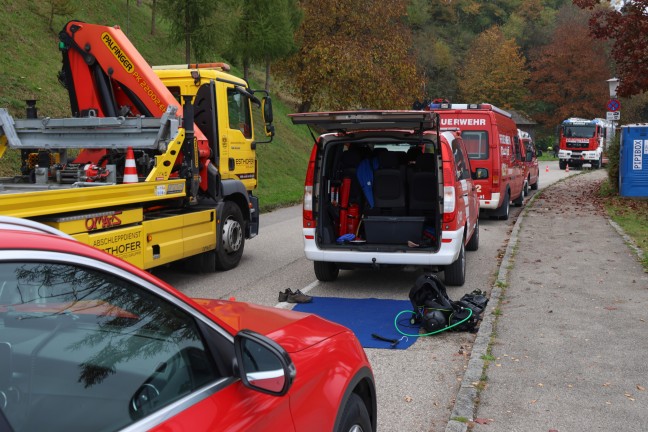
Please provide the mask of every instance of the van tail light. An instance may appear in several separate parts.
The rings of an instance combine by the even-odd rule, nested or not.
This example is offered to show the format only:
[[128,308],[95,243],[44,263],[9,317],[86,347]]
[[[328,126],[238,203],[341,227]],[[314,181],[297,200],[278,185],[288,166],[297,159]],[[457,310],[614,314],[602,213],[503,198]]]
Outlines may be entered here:
[[500,178],[500,170],[498,169],[493,169],[492,178],[492,185],[494,188],[499,186]]
[[303,206],[303,228],[314,228],[316,225],[313,216],[313,192],[315,168],[315,163],[317,152],[317,145],[314,145],[311,154],[305,179]]
[[444,208],[443,221],[445,223],[450,222],[454,220],[456,216],[456,203],[455,188],[452,186],[444,186],[444,201],[443,210]]
[[454,175],[449,165],[450,165],[448,161],[444,161],[443,166],[444,183],[443,218],[444,223],[450,222],[454,220],[456,216],[456,195],[455,188],[452,182]]

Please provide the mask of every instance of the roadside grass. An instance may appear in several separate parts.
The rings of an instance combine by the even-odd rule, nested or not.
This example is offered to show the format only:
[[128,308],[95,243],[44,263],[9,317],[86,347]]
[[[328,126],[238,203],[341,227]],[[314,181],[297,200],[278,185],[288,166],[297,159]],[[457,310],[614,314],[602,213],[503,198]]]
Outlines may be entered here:
[[[172,46],[168,44],[168,24],[158,19],[156,26],[156,36],[151,35],[151,9],[148,5],[136,6],[136,2],[124,0],[101,2],[94,0],[79,3],[71,16],[54,16],[52,31],[48,25],[48,14],[49,2],[33,2],[26,0],[3,0],[3,11],[0,15],[0,38],[9,42],[0,53],[0,107],[8,110],[11,115],[17,118],[25,118],[25,99],[37,99],[38,117],[70,117],[68,92],[58,83],[57,75],[61,68],[61,55],[58,49],[58,33],[69,19],[105,25],[120,25],[132,43],[149,64],[179,64],[184,62],[184,46]],[[306,126],[294,126],[286,115],[293,111],[290,105],[279,99],[271,87],[270,92],[273,99],[274,122],[276,134],[272,143],[257,145],[258,173],[258,187],[255,191],[262,211],[297,203],[301,201],[307,164],[313,142]],[[18,176],[20,169],[20,154],[18,150],[8,149],[0,160],[0,176]],[[256,140],[264,140],[262,123],[255,122]],[[251,79],[252,88],[263,88],[261,84]],[[231,73],[241,77],[241,72],[234,68]],[[264,77],[257,70],[251,77]],[[254,113],[257,120],[260,116],[260,111],[255,108]],[[217,54],[213,61],[223,61]]]
[[648,199],[630,198],[620,196],[611,186],[608,180],[604,180],[599,191],[599,195],[606,210],[611,219],[619,225],[625,232],[629,236],[633,239],[637,247],[643,251],[643,258],[642,263],[645,271],[648,272]]

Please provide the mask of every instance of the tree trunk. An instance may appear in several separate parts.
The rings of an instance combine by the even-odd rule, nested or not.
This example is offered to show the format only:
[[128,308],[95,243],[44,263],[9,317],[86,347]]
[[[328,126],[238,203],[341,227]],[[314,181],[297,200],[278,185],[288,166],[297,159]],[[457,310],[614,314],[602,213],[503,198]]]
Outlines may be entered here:
[[271,70],[271,62],[268,58],[266,61],[266,67],[265,86],[265,90],[268,91],[269,91],[271,76],[270,74]]
[[245,57],[243,60],[243,72],[244,78],[248,83],[249,81],[249,77],[250,65],[251,63],[249,57]]
[[151,35],[155,35],[156,31],[156,0],[152,0],[151,9]]
[[192,62],[190,60],[191,56],[191,35],[190,30],[189,13],[188,9],[189,5],[186,3],[185,16],[185,56],[187,65]]

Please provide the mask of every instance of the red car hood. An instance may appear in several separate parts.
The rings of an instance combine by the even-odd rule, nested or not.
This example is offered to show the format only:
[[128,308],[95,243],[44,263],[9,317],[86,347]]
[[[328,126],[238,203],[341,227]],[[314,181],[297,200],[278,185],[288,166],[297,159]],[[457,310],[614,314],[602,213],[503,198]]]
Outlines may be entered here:
[[324,319],[316,315],[269,307],[243,302],[212,299],[192,299],[197,303],[221,321],[225,326],[229,326],[232,334],[236,334],[239,330],[249,329],[267,336],[279,344],[289,353],[300,351],[335,335],[349,330],[344,326]]

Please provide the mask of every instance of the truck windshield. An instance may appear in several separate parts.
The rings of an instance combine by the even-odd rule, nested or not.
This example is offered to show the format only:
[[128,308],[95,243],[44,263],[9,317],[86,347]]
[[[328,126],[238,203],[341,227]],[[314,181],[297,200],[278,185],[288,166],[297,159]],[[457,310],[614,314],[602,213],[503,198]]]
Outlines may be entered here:
[[594,137],[596,129],[595,126],[585,126],[567,125],[563,127],[563,134],[565,137],[586,138],[590,138]]
[[489,157],[488,132],[484,131],[462,131],[461,135],[466,147],[469,159],[478,160],[487,160]]

